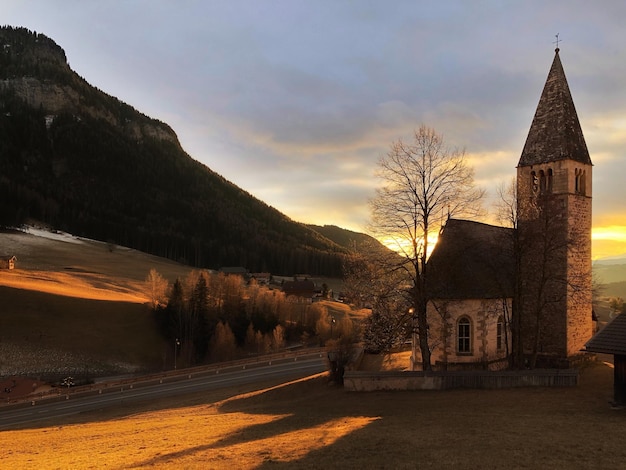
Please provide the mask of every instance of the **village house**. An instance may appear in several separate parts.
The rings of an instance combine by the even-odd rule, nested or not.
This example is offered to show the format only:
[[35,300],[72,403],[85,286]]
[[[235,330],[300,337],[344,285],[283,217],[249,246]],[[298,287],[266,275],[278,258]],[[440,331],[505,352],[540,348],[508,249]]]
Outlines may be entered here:
[[[517,167],[517,229],[460,220],[448,220],[428,262],[430,302],[427,307],[432,364],[441,369],[472,367],[500,368],[511,351],[511,324],[514,292],[518,292],[520,329],[524,332],[522,346],[525,355],[532,355],[539,365],[566,366],[579,357],[593,333],[591,287],[591,228],[592,164],[557,49]],[[417,341],[414,337],[411,366],[414,371],[421,367],[421,356]]]
[[17,260],[16,256],[10,255],[2,255],[4,256],[0,256],[0,269],[8,269],[10,270],[15,269],[15,264]]
[[314,282],[310,280],[295,280],[291,281],[285,281],[282,286],[282,289],[288,301],[295,303],[312,303],[314,297],[316,293],[316,288]]
[[236,266],[232,266],[234,267],[220,267],[219,272],[223,273],[228,276],[229,275],[237,275],[241,276],[245,278],[247,277],[249,272],[247,268]]
[[259,273],[252,273],[251,272],[250,277],[256,281],[258,285],[269,286],[271,281],[271,273],[267,272],[261,272]]

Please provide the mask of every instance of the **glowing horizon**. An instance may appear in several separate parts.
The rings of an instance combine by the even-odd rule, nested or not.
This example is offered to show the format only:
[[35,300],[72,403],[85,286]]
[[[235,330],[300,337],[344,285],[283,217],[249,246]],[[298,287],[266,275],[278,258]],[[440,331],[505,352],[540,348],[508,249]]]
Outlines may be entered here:
[[608,225],[604,226],[593,227],[591,236],[592,242],[592,260],[614,257],[626,257],[626,226],[622,225]]

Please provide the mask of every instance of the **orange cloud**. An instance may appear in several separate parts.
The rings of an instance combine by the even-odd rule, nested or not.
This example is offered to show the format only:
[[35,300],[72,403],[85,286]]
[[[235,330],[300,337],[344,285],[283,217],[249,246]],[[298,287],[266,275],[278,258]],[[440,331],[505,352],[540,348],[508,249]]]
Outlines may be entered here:
[[609,225],[605,226],[595,227],[592,230],[592,242],[593,258],[595,259],[624,254],[626,253],[626,226],[620,225]]

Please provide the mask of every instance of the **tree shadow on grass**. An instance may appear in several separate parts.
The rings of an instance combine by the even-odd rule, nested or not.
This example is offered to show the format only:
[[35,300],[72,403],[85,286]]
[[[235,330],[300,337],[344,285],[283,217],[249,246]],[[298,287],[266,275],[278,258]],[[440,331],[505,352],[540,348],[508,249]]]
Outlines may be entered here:
[[284,460],[284,448],[276,453],[270,447],[263,447],[263,443],[278,439],[284,445],[292,448],[291,457],[295,454],[301,456],[309,452],[309,448],[325,447],[341,437],[376,421],[379,417],[360,414],[359,409],[353,410],[345,406],[337,406],[334,400],[343,401],[348,393],[343,389],[328,385],[326,373],[230,398],[216,404],[220,414],[242,414],[275,416],[271,421],[249,425],[239,428],[217,441],[165,454],[133,464],[138,467],[158,465],[178,460],[201,458],[208,452],[213,451],[217,454],[222,450],[234,451],[255,445],[254,452],[260,462],[265,461]]
[[[582,372],[581,386],[569,388],[530,388],[503,390],[457,390],[441,392],[383,392],[355,393],[328,386],[325,378],[305,379],[223,400],[215,405],[221,414],[265,415],[275,417],[272,421],[240,427],[217,440],[139,462],[138,467],[176,462],[224,466],[236,465],[238,452],[252,455],[254,463],[241,468],[391,468],[520,468],[535,468],[540,461],[547,468],[570,468],[575,467],[620,468],[614,463],[626,456],[626,449],[619,451],[620,433],[607,434],[606,430],[623,425],[623,418],[612,413],[597,392],[610,384],[610,374],[599,366]],[[602,435],[601,442],[589,437]]]

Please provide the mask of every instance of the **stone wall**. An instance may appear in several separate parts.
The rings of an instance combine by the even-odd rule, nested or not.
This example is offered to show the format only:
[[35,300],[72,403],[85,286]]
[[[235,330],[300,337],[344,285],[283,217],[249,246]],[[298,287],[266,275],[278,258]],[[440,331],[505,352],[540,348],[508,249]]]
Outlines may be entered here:
[[414,391],[423,390],[444,390],[465,388],[470,389],[495,389],[525,387],[569,387],[578,385],[578,369],[545,369],[543,370],[513,371],[471,371],[437,372],[426,373],[417,371],[397,372],[380,372],[346,371],[344,375],[344,389],[351,391],[365,392],[386,390],[391,391],[410,390]]
[[568,254],[568,298],[566,326],[567,330],[567,356],[577,354],[591,337],[593,333],[592,308],[592,274],[591,251],[591,198],[570,196],[568,203],[569,212],[573,214],[570,220],[570,236],[573,242],[570,247]]

